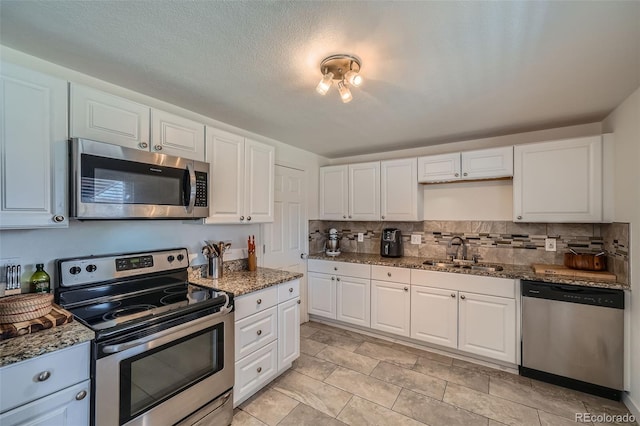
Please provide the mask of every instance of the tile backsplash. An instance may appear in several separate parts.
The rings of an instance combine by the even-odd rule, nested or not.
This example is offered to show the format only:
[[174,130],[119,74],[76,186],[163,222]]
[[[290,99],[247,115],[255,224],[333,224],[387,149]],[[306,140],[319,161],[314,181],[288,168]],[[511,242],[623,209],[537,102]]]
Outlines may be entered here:
[[[468,259],[475,255],[483,262],[489,262],[524,265],[535,263],[563,264],[563,254],[571,248],[579,252],[607,252],[608,270],[616,274],[619,282],[629,283],[629,223],[595,224],[517,223],[506,221],[439,221],[405,222],[356,221],[342,222],[311,220],[309,224],[309,249],[311,253],[322,252],[328,229],[335,228],[341,235],[340,247],[342,252],[379,253],[380,237],[383,228],[398,228],[403,232],[404,252],[405,256],[422,257],[426,259],[443,259],[456,253],[458,245],[449,246],[449,241],[454,236],[459,235],[468,241]],[[557,252],[545,252],[545,238],[556,238]],[[410,244],[411,234],[421,235],[421,244]],[[364,242],[357,242],[358,233],[364,233]]]

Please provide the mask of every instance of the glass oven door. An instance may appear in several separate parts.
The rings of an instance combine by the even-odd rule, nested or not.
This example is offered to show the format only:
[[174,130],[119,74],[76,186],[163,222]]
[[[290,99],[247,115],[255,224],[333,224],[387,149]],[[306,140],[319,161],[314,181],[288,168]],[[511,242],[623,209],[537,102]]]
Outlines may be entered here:
[[204,379],[220,371],[223,367],[224,330],[222,323],[194,334],[126,359],[120,362],[120,423],[123,424]]
[[197,411],[231,389],[234,381],[234,312],[223,311],[215,313],[148,335],[138,333],[129,340],[118,338],[111,341],[98,342],[96,350],[94,406],[96,426],[175,424]]

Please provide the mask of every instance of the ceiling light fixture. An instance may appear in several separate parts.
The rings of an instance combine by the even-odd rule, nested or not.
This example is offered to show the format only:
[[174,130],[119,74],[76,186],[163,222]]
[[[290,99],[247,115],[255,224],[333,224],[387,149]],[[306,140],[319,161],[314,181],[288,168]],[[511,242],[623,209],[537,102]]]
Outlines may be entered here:
[[343,103],[349,103],[353,98],[349,86],[359,87],[362,83],[363,79],[360,74],[361,62],[357,57],[345,54],[340,54],[327,57],[321,62],[320,69],[323,75],[322,79],[317,86],[316,90],[319,94],[324,95],[328,92],[334,80],[338,80],[338,90]]

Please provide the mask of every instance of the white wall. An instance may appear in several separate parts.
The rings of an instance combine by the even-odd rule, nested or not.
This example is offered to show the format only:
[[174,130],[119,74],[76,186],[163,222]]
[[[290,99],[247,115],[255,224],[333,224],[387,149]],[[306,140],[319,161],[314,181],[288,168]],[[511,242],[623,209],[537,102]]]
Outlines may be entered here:
[[[21,264],[26,266],[22,279],[27,280],[34,263],[45,263],[47,271],[53,272],[53,259],[66,257],[178,247],[187,247],[190,253],[199,253],[193,264],[204,264],[204,259],[199,252],[204,239],[231,240],[233,249],[245,248],[248,234],[260,235],[260,225],[200,225],[175,221],[123,221],[85,222],[71,221],[68,229],[18,230],[0,230],[0,259],[18,257]],[[306,170],[307,180],[307,210],[310,217],[317,216],[319,167],[328,163],[327,159],[310,152],[237,128],[168,103],[54,64],[0,45],[0,59],[30,68],[76,83],[94,87],[160,109],[167,111],[274,146],[276,150],[275,163]],[[239,257],[241,253],[232,252],[229,257]]]
[[626,335],[626,349],[628,370],[630,382],[630,391],[625,401],[628,406],[639,419],[640,417],[640,275],[635,268],[640,268],[640,125],[640,87],[609,115],[603,122],[603,132],[614,132],[615,156],[615,166],[614,179],[615,191],[614,198],[615,222],[630,222],[630,275],[631,291],[628,298],[628,317]]
[[[425,220],[513,220],[513,210],[512,181],[482,181],[477,182],[423,185],[424,215]],[[601,123],[586,124],[496,137],[479,139],[393,151],[332,159],[330,164],[344,164],[432,155],[496,147],[538,142],[586,136],[598,135],[602,133]]]

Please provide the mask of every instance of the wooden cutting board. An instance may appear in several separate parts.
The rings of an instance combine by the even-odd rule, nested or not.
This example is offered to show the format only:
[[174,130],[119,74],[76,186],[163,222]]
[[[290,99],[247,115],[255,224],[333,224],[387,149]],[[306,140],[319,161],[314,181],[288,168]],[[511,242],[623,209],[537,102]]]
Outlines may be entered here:
[[559,275],[583,279],[592,279],[604,281],[616,281],[616,275],[612,273],[604,271],[590,271],[571,269],[563,265],[549,264],[533,264],[532,266],[536,274],[555,275]]
[[28,334],[66,324],[73,320],[73,315],[56,304],[52,304],[52,309],[48,314],[41,317],[26,321],[0,324],[0,340],[16,337]]

